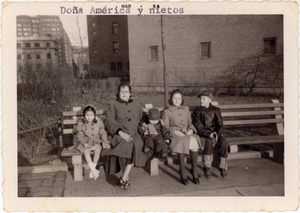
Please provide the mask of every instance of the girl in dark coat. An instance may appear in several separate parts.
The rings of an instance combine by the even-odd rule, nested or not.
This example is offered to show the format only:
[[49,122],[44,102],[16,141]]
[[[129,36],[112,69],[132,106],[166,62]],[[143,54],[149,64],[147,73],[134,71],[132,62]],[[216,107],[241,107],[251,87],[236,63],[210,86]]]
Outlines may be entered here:
[[192,123],[191,116],[190,112],[188,107],[182,106],[183,102],[183,93],[179,90],[174,90],[171,94],[169,102],[172,105],[164,111],[163,114],[162,119],[166,127],[170,128],[171,142],[170,147],[171,151],[177,153],[179,162],[181,180],[182,184],[187,185],[189,184],[187,178],[185,171],[185,165],[184,161],[185,155],[190,154],[192,162],[192,168],[191,172],[193,176],[193,180],[195,184],[199,184],[200,182],[197,170],[198,149],[203,149],[205,144],[201,144],[200,137],[196,135],[197,131]]
[[119,86],[117,96],[117,100],[110,103],[109,109],[107,111],[106,127],[108,134],[112,137],[111,142],[112,149],[102,154],[111,156],[110,157],[109,165],[106,166],[106,169],[109,174],[114,174],[122,170],[123,174],[116,185],[126,190],[130,187],[129,174],[134,165],[140,167],[144,167],[147,161],[147,157],[142,151],[143,146],[143,142],[138,132],[138,125],[142,117],[143,109],[141,103],[137,100],[131,99],[131,88],[129,84],[124,83]]

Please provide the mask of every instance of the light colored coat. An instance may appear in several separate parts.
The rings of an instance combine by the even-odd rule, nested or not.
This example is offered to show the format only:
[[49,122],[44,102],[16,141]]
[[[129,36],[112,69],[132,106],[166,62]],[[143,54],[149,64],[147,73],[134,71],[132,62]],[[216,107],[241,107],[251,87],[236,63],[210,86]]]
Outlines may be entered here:
[[[172,152],[189,154],[190,142],[190,138],[191,136],[195,137],[197,141],[200,148],[203,149],[205,144],[201,144],[200,138],[197,134],[197,130],[196,129],[192,123],[191,115],[188,107],[182,106],[177,107],[175,106],[170,106],[170,107],[164,110],[163,112],[162,119],[166,127],[170,129],[171,143],[170,148]],[[192,129],[194,133],[193,135],[189,136],[180,137],[175,135],[174,133],[176,130],[179,131],[186,132],[191,129]]]

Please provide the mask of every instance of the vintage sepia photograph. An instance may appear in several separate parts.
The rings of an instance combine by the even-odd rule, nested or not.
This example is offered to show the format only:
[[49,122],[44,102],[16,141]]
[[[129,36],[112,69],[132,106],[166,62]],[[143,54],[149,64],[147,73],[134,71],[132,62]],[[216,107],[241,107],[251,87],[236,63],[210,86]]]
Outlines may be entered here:
[[[98,16],[94,15],[65,17],[59,16],[24,16],[17,16],[18,110],[18,166],[43,165],[60,165],[58,171],[20,172],[18,179],[18,197],[51,196],[76,197],[120,196],[207,196],[284,196],[284,157],[283,48],[283,15],[227,15],[143,16],[114,15]],[[98,187],[103,190],[92,190]]]
[[[41,198],[69,199],[74,198],[112,199],[116,197],[124,201],[128,198],[154,199],[197,199],[208,199],[216,197],[241,199],[246,198],[283,199],[290,195],[286,181],[293,176],[287,173],[291,165],[287,151],[292,141],[287,141],[286,122],[286,108],[291,104],[287,82],[286,52],[290,44],[286,42],[286,16],[281,12],[252,14],[242,13],[205,14],[189,13],[183,4],[171,4],[167,6],[161,3],[143,5],[125,2],[109,6],[93,4],[88,7],[60,5],[55,13],[39,11],[16,14],[13,25],[16,37],[11,38],[15,44],[14,58],[16,93],[14,108],[16,112],[16,128],[13,154],[16,158],[16,195],[18,200]],[[69,211],[79,211],[76,207],[71,205]],[[136,8],[137,14],[130,14]],[[297,143],[292,149],[297,150]]]

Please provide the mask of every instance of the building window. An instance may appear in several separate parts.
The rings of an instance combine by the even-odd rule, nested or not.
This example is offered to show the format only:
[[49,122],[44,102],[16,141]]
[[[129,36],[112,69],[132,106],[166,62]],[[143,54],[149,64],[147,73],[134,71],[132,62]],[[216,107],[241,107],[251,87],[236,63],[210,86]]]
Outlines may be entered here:
[[48,35],[46,36],[51,38],[53,36],[50,34],[46,34]]
[[51,59],[51,53],[47,53],[47,59]]
[[96,27],[96,23],[92,23],[92,27]]
[[21,27],[21,24],[17,24],[18,27]]
[[40,54],[36,54],[36,59],[40,59]]
[[150,46],[149,48],[150,50],[149,55],[149,59],[152,61],[157,61],[158,59],[158,46]]
[[22,29],[20,28],[18,28],[17,31],[22,31]]
[[95,36],[98,34],[94,31],[93,34]]
[[275,54],[276,52],[276,38],[264,38],[264,53],[267,54]]
[[46,43],[46,47],[50,47],[50,43]]
[[114,23],[112,24],[113,30],[113,34],[118,34],[118,23]]
[[94,50],[94,54],[97,54],[97,50]]
[[98,63],[98,59],[94,59],[94,64],[97,64]]
[[23,31],[27,31],[27,28],[23,28]]
[[116,63],[115,62],[111,62],[111,71],[115,71],[116,69]]
[[118,53],[119,51],[119,47],[118,42],[113,42],[113,51],[114,53]]
[[96,44],[96,40],[92,40],[94,41],[92,42],[94,47]]
[[25,36],[29,35],[26,31],[24,34],[25,35],[27,35]]
[[21,36],[23,34],[20,32],[18,32],[18,35]]
[[17,47],[21,47],[21,43],[17,43]]
[[40,43],[34,43],[35,48],[36,47],[40,47]]
[[29,54],[27,54],[27,59],[31,59],[31,55]]
[[31,47],[30,43],[25,43],[25,47]]
[[19,60],[23,59],[21,58],[21,54],[18,54],[17,57],[18,61]]
[[203,58],[210,58],[211,56],[211,42],[201,42],[200,45],[200,57]]
[[117,70],[122,70],[122,62],[118,62],[117,65]]

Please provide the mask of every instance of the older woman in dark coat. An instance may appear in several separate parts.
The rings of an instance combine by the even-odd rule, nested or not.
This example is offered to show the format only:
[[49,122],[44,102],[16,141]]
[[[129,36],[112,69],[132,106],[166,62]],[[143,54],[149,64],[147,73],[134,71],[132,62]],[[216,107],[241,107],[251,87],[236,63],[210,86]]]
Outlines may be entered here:
[[192,167],[191,172],[193,176],[193,180],[195,184],[200,184],[199,176],[197,170],[198,149],[203,149],[205,144],[201,144],[200,136],[196,135],[197,131],[195,127],[193,126],[190,112],[188,107],[182,106],[183,102],[183,93],[179,90],[174,90],[171,95],[169,102],[171,106],[164,110],[163,114],[162,119],[166,127],[170,128],[171,142],[170,147],[171,151],[177,153],[179,162],[179,170],[182,184],[187,185],[189,184],[187,178],[185,170],[185,165],[184,160],[186,155],[190,154],[192,163]]
[[126,190],[130,185],[129,178],[129,174],[134,165],[140,167],[145,166],[147,160],[147,156],[142,152],[143,145],[143,141],[138,133],[138,125],[142,117],[142,107],[141,103],[137,100],[131,99],[131,88],[129,84],[121,84],[118,89],[117,100],[110,103],[109,109],[107,111],[106,127],[108,133],[111,137],[111,141],[112,149],[102,154],[111,156],[110,159],[109,164],[106,169],[108,173],[113,174],[119,172],[121,169],[124,173],[117,183],[117,187],[118,186]]

